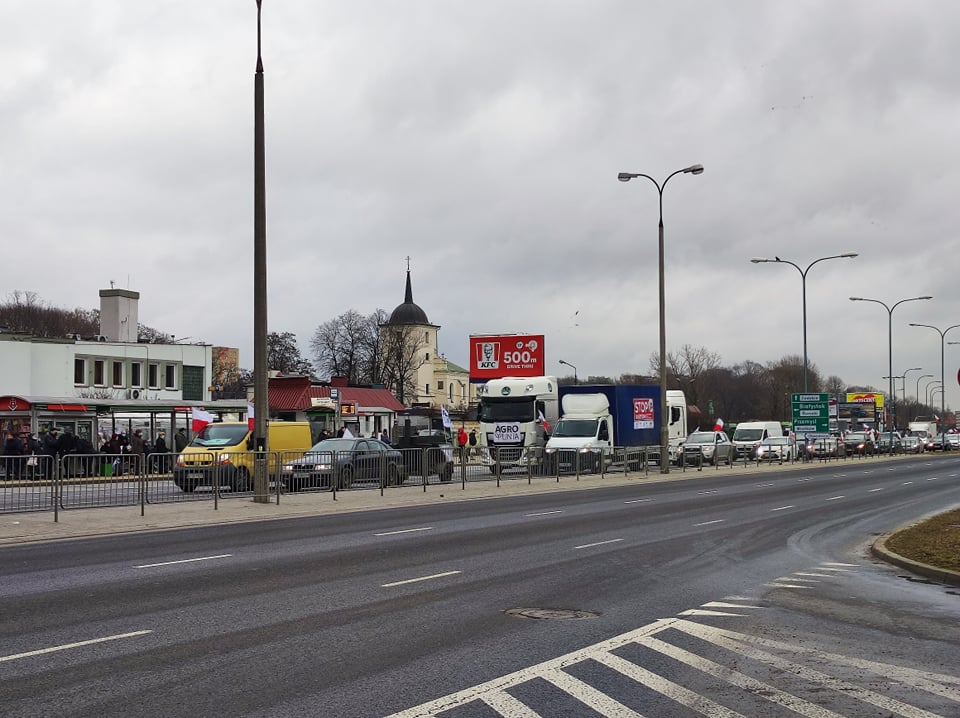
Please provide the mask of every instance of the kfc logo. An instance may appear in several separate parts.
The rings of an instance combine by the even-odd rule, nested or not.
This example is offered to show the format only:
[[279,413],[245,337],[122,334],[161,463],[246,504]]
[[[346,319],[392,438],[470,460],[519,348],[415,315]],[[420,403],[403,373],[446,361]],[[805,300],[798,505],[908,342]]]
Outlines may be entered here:
[[477,344],[477,367],[480,369],[494,370],[499,369],[500,363],[500,342],[482,342]]

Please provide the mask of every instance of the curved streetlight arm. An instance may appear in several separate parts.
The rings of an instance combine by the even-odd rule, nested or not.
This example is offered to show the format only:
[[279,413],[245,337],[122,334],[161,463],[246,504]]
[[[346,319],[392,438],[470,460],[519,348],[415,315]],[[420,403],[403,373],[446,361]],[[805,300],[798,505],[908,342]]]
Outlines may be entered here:
[[917,377],[916,392],[916,398],[919,405],[920,399],[920,383],[923,378],[931,378],[935,375],[929,374],[925,374]]
[[[924,327],[932,329],[940,335],[941,339],[941,375],[940,384],[943,389],[946,386],[945,381],[945,346],[946,342],[945,338],[947,333],[952,330],[960,327],[960,324],[950,326],[942,330],[934,325],[915,323],[910,323],[910,326]],[[946,427],[945,416],[945,403],[946,393],[944,389],[941,396],[941,442],[945,440],[945,431]]]

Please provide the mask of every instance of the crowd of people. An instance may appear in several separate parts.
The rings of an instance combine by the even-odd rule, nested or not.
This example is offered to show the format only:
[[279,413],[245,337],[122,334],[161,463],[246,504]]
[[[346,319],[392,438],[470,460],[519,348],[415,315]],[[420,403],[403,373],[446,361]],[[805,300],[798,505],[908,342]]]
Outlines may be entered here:
[[5,429],[0,460],[4,477],[9,480],[49,478],[55,462],[64,459],[64,471],[71,476],[88,476],[105,474],[120,475],[132,471],[168,472],[171,467],[171,451],[181,452],[188,444],[185,428],[178,429],[174,436],[173,448],[168,444],[165,431],[159,430],[152,442],[145,438],[141,429],[135,429],[129,436],[123,430],[101,434],[97,447],[88,439],[53,425],[41,433],[17,432],[11,428]]

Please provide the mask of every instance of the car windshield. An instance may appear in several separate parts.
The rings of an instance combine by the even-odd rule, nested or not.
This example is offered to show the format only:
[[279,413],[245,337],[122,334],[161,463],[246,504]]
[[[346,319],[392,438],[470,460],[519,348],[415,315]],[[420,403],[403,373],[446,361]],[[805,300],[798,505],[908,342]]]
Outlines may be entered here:
[[855,432],[847,434],[846,439],[848,441],[859,442],[866,441],[868,437],[862,432]]
[[535,408],[534,397],[522,399],[506,400],[485,398],[482,403],[479,420],[486,423],[503,422],[531,422],[535,420]]
[[350,451],[354,449],[355,439],[339,438],[321,440],[310,449],[310,453],[322,452],[327,451],[327,452]]
[[196,435],[191,443],[192,446],[207,447],[233,446],[242,443],[250,432],[246,425],[224,424],[212,423],[203,427],[200,432]]
[[715,435],[712,433],[701,433],[703,432],[691,434],[686,441],[687,444],[712,444],[715,440]]
[[742,429],[738,428],[735,432],[734,437],[734,441],[757,441],[762,439],[764,430],[760,428],[755,429],[749,428]]
[[597,419],[561,419],[556,425],[551,437],[594,437],[597,433]]

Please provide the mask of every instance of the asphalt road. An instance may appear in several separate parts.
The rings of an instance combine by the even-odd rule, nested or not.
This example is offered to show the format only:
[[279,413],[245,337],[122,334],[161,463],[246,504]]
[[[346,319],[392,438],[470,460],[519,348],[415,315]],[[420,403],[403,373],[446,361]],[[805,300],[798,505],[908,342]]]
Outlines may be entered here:
[[695,481],[630,486],[10,547],[0,549],[0,699],[4,716],[368,716],[397,715],[492,716],[960,716],[960,681],[956,658],[960,637],[960,597],[957,590],[914,580],[867,557],[866,546],[878,533],[960,502],[960,458],[872,461],[746,476],[706,472]]

